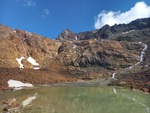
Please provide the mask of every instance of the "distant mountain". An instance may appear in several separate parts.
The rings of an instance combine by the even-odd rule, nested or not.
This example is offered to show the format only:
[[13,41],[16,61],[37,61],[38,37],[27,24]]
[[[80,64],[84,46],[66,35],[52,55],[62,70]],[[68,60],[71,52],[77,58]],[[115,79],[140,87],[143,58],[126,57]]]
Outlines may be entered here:
[[[132,53],[135,53],[140,54],[134,50],[139,50],[136,48],[130,48],[134,46],[133,45],[129,46],[131,43],[136,42],[141,42],[145,43],[148,47],[144,53],[144,60],[138,65],[132,69],[128,71],[122,68],[130,67],[128,63],[126,61],[126,66],[116,66],[123,69],[122,71],[118,71],[117,75],[119,80],[114,82],[117,85],[124,85],[128,87],[139,89],[145,91],[150,92],[150,67],[149,69],[150,63],[150,18],[144,18],[142,19],[138,19],[133,21],[128,24],[121,24],[112,26],[106,25],[100,29],[85,32],[75,33],[71,32],[66,34],[67,33],[63,32],[63,37],[57,37],[56,40],[60,40],[61,38],[62,45],[59,49],[61,58],[60,58],[62,62],[63,62],[67,65],[79,66],[91,67],[89,66],[99,65],[100,67],[104,67],[108,69],[115,69],[116,65],[118,65],[120,61],[119,58],[112,56],[116,53],[115,52],[111,53],[111,51],[106,49],[107,47],[113,43],[115,43],[113,41],[109,43],[105,44],[105,43],[100,44],[104,39],[118,41],[122,43],[122,42],[126,42],[126,48],[124,51],[126,50]],[[87,75],[85,78],[90,78],[90,74],[84,73],[90,71],[78,69],[75,71],[76,70],[71,70],[72,73],[76,73],[76,75],[82,74]],[[93,68],[93,70],[101,70],[99,76],[103,76],[107,75],[111,71],[107,71],[107,72],[102,69]],[[102,49],[104,51],[102,52],[99,47],[103,47],[103,44],[107,46]],[[99,50],[93,49],[93,45]],[[112,50],[114,51],[116,50],[112,45]],[[70,56],[64,56],[64,53],[68,54]],[[107,51],[111,55],[106,55]],[[92,76],[93,78],[94,74],[92,71]],[[99,54],[103,56],[100,58]],[[92,43],[90,43],[90,40],[92,40]],[[136,44],[136,47],[140,47],[139,45],[137,46]],[[121,56],[120,52],[118,56]],[[117,58],[117,61],[113,60]],[[135,61],[133,58],[131,61]],[[133,50],[132,52],[128,50]],[[88,68],[88,70],[90,70],[91,71],[92,70]],[[128,55],[129,57],[132,55]],[[77,46],[80,45],[81,47]],[[72,54],[75,53],[77,54]]]
[[56,39],[57,40],[58,40],[62,42],[64,40],[75,40],[76,36],[76,34],[71,31],[72,30],[66,29],[61,33],[60,33]]
[[[72,32],[64,32],[59,35],[56,39],[63,41],[61,40],[65,39],[63,40],[70,39],[76,39],[73,37],[77,36],[77,39],[80,40],[97,39],[97,40],[104,39],[108,39],[120,41],[134,41],[139,40],[141,39],[150,37],[150,18],[145,18],[143,19],[138,19],[129,23],[130,24],[121,24],[117,25],[117,24],[111,27],[112,26],[106,25],[101,28],[102,29],[92,30],[94,31],[81,32],[77,34],[76,34]],[[61,36],[60,38],[61,34],[63,34],[62,38]]]

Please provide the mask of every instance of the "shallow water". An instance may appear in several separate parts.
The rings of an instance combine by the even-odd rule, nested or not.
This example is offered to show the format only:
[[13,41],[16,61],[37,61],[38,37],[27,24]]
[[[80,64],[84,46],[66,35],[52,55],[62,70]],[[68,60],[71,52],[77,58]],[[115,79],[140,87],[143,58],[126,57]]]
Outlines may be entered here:
[[[150,94],[142,93],[144,92],[134,91],[130,91],[132,90],[122,88],[114,87],[103,86],[99,87],[72,87],[74,86],[68,87],[60,87],[62,86],[54,87],[48,87],[44,86],[46,87],[41,87],[30,89],[24,89],[17,91],[4,91],[0,92],[0,101],[1,103],[7,99],[10,100],[14,98],[16,98],[17,102],[21,105],[23,106],[17,110],[21,113],[150,113]],[[1,104],[0,111],[1,113],[3,108],[3,107]],[[30,104],[25,102],[30,102]]]

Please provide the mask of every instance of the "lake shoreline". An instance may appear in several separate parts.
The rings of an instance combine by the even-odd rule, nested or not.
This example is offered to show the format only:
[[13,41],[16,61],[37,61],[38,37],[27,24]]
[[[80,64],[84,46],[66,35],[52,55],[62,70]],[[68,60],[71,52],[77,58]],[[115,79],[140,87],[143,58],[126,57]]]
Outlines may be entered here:
[[110,76],[109,78],[105,78],[89,80],[84,80],[77,78],[75,78],[72,76],[65,75],[64,73],[56,73],[52,72],[49,70],[40,69],[40,70],[27,69],[21,70],[17,68],[0,68],[1,75],[0,78],[0,90],[13,90],[13,88],[10,88],[9,89],[7,81],[11,79],[20,81],[24,83],[30,83],[34,85],[42,85],[59,86],[63,86],[67,83],[69,84],[67,85],[74,84],[74,86],[77,86],[98,86],[108,85],[117,86],[126,87],[131,89],[142,90],[142,91],[150,93],[150,83],[143,80],[147,79],[146,76],[139,75],[143,77],[143,79],[141,79],[137,80],[138,76],[128,76],[128,75],[118,78],[118,80],[113,80]]

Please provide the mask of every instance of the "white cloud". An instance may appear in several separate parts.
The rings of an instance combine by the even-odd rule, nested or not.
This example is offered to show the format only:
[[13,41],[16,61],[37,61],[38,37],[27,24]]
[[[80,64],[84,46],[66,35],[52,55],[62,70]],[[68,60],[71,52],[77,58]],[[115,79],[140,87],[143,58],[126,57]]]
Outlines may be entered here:
[[31,7],[36,6],[36,2],[35,2],[32,0],[24,0],[23,3],[24,1],[24,6],[29,7]]
[[43,11],[42,18],[45,19],[50,15],[49,9],[45,9],[47,8],[43,9]]
[[43,10],[45,15],[49,15],[49,10],[47,9],[45,9]]
[[134,7],[133,7],[129,10],[125,12],[120,13],[122,12],[119,11],[117,12],[109,11],[110,12],[104,11],[100,12],[96,18],[95,25],[93,26],[97,29],[101,28],[102,27],[106,24],[110,25],[111,26],[115,24],[120,24],[124,23],[126,24],[138,18],[145,18],[150,17],[150,6],[148,6],[145,2],[141,1],[143,2],[137,2]]

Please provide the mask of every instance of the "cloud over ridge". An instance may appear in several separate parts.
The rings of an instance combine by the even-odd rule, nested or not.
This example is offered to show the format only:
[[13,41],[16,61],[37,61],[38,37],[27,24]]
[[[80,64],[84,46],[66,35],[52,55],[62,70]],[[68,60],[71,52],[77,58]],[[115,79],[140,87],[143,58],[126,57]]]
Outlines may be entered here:
[[125,12],[122,13],[119,11],[116,12],[110,11],[109,12],[105,11],[100,12],[96,18],[95,23],[94,25],[95,29],[98,29],[102,27],[106,24],[110,25],[111,26],[115,24],[121,24],[125,23],[125,24],[129,23],[134,20],[140,18],[145,18],[150,17],[150,6],[149,6],[143,1],[141,2],[137,2],[134,7],[133,7],[129,10]]

